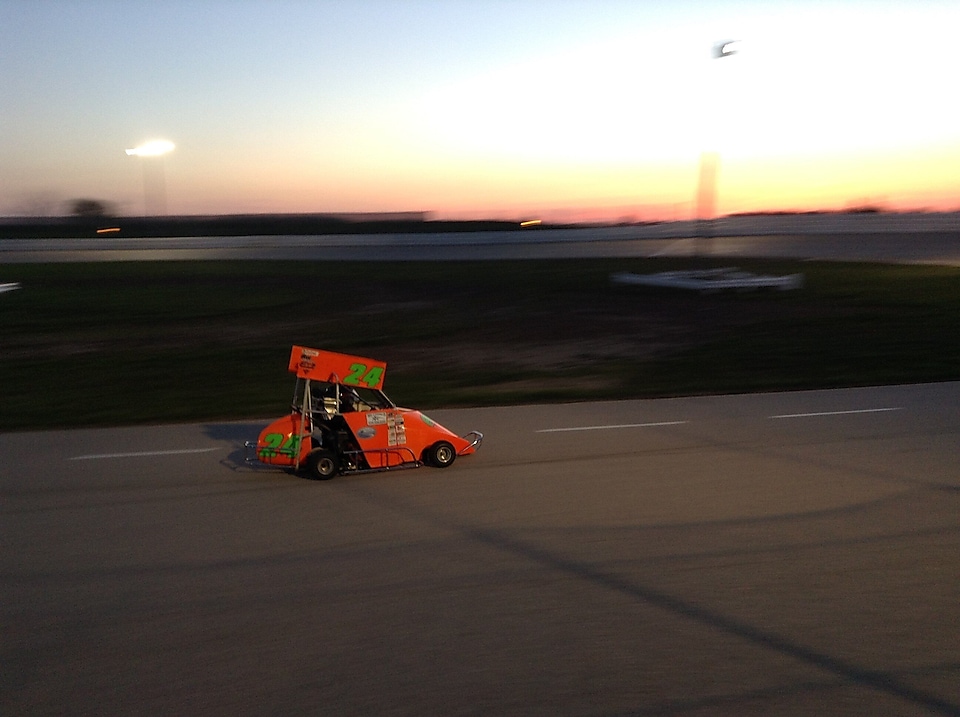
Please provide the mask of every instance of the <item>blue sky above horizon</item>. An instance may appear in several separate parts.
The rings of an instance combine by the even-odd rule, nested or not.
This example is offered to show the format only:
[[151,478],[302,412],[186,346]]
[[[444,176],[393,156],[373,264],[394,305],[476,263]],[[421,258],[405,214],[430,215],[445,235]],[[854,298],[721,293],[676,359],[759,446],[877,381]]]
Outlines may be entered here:
[[[24,0],[1,0],[0,10],[0,214],[62,212],[65,201],[83,196],[111,202],[125,215],[144,212],[148,174],[162,168],[168,213],[432,211],[441,216],[521,216],[582,211],[681,217],[691,214],[700,155],[719,153],[718,211],[835,209],[869,202],[895,208],[960,209],[960,101],[952,87],[960,2],[641,2],[637,0],[358,0],[351,2]],[[123,150],[157,137],[175,142],[176,149],[162,160],[128,157]],[[740,39],[739,54],[716,61],[709,56],[713,42]]]

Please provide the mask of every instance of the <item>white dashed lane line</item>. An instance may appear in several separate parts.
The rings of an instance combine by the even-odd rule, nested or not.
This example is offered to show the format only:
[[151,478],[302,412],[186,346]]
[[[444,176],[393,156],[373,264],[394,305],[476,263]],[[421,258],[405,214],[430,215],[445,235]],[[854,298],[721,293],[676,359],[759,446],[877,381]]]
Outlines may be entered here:
[[215,447],[209,448],[184,449],[170,450],[132,452],[122,453],[92,454],[76,456],[66,459],[71,461],[82,460],[111,459],[162,456],[195,454],[211,452],[219,449]]
[[832,416],[886,412],[904,410],[900,407],[887,407],[881,408],[835,411],[787,414],[770,416],[769,419],[788,419],[812,417]]
[[670,421],[668,422],[658,422],[627,424],[622,424],[600,425],[558,428],[542,429],[535,431],[537,433],[550,433],[599,430],[654,427],[679,425],[688,423],[688,421]]
[[[539,429],[534,432],[540,434],[553,433],[606,430],[672,426],[687,424],[691,421],[665,421],[663,422],[656,422],[621,424],[595,425]],[[859,409],[785,414],[768,416],[768,420],[837,416],[889,412],[903,410],[903,407],[880,407],[882,408]]]

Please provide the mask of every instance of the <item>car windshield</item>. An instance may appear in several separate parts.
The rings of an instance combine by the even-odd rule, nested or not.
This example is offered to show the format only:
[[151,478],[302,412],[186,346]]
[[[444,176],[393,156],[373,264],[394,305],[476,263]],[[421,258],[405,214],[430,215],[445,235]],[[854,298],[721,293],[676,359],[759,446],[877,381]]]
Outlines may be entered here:
[[[394,407],[393,403],[382,391],[363,387],[350,387],[359,397],[359,403],[356,410],[379,410]],[[348,387],[341,387],[341,389]]]

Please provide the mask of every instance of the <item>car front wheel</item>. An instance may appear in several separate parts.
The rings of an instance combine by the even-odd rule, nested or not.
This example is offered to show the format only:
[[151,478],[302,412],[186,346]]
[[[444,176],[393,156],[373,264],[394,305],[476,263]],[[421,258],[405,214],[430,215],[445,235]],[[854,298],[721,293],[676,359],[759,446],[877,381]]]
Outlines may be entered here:
[[456,452],[451,444],[446,441],[440,441],[426,450],[425,462],[439,468],[444,468],[452,465],[456,458]]

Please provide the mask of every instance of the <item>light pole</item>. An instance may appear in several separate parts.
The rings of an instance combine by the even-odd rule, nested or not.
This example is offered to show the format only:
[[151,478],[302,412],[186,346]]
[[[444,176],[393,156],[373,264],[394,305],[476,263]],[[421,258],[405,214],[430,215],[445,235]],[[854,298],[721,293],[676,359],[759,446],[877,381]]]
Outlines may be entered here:
[[[142,161],[144,188],[144,204],[145,214],[166,215],[166,202],[165,175],[163,157],[174,149],[175,145],[167,140],[152,140],[132,149],[125,150],[127,155],[140,157]],[[153,157],[158,158],[154,163],[148,160]]]
[[[697,237],[700,241],[696,242],[695,247],[699,247],[703,241],[712,237],[716,206],[716,183],[719,161],[719,150],[715,147],[704,149],[701,154],[699,169],[696,207],[697,221]],[[712,51],[712,60],[729,57],[737,53],[739,42],[732,40],[725,40],[714,44]],[[706,116],[710,123],[713,108],[708,106]],[[714,143],[717,139],[711,138]]]

